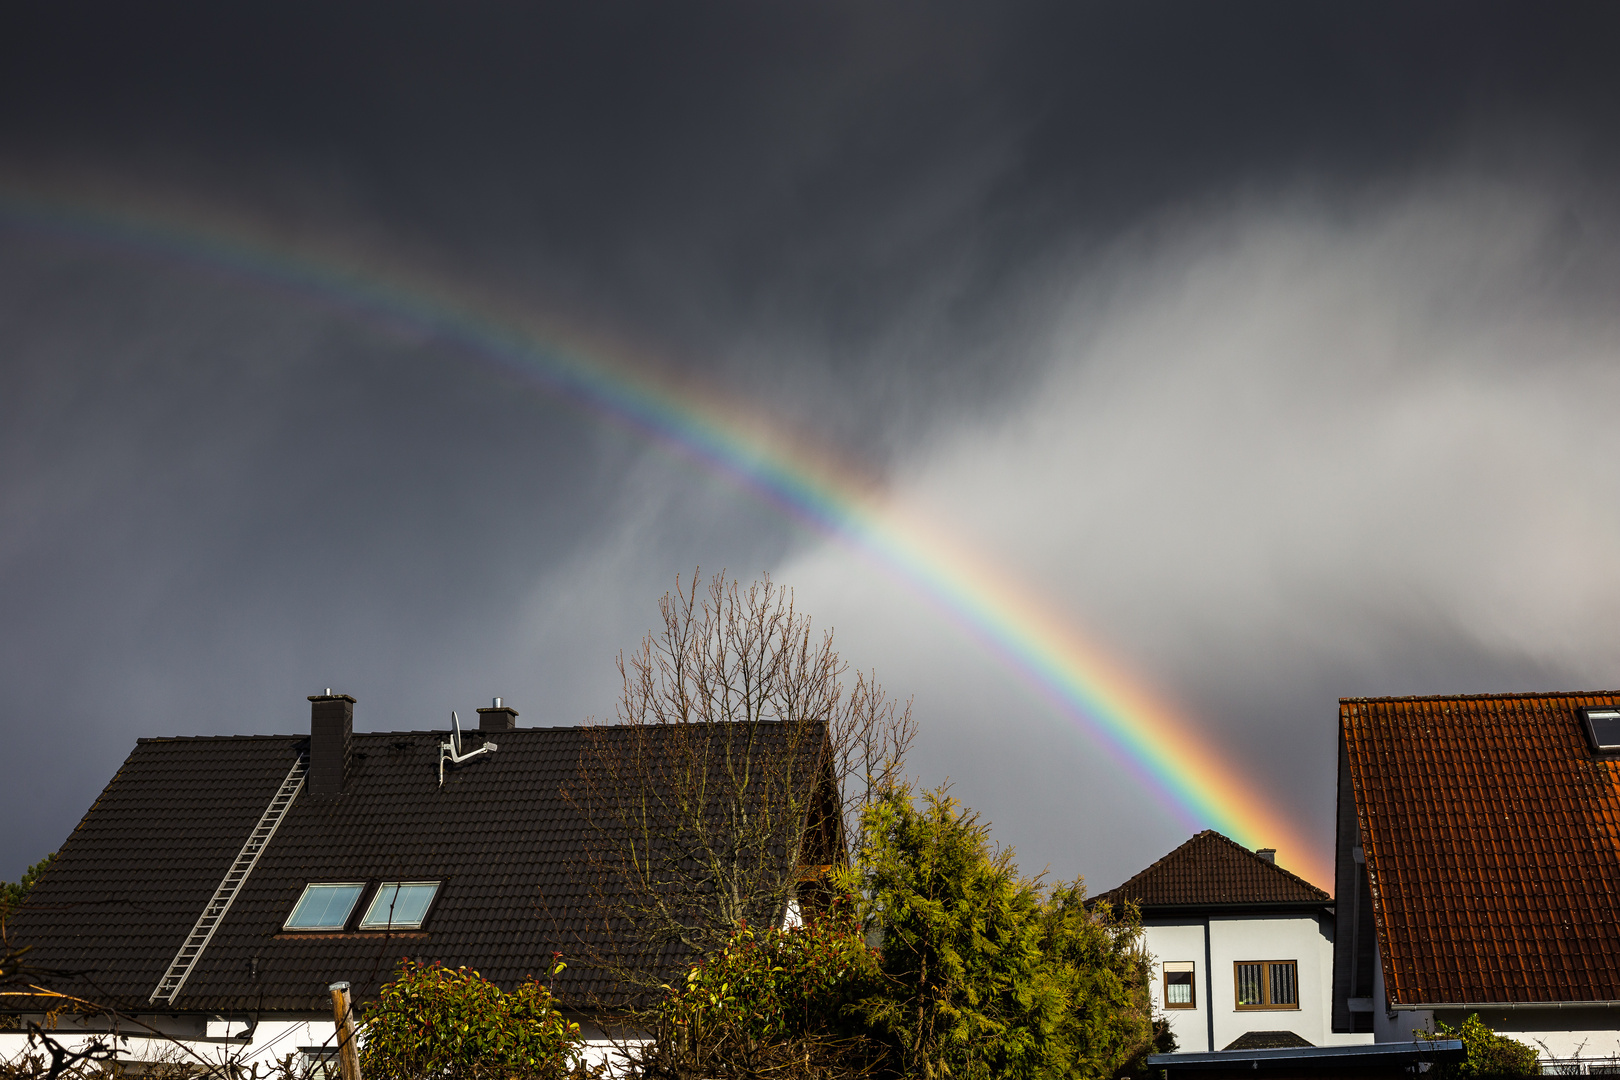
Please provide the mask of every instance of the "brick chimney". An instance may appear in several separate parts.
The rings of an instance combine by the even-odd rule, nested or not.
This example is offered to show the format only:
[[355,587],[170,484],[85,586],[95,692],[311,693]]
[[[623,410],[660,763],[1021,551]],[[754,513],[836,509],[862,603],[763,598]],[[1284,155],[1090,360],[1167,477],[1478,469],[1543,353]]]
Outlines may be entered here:
[[515,709],[503,705],[501,697],[494,697],[491,707],[476,709],[479,716],[479,731],[484,732],[512,730],[516,728],[516,719],[519,714]]
[[343,792],[351,759],[353,707],[356,699],[346,694],[334,694],[328,688],[325,694],[311,696],[311,736],[307,777],[310,794],[318,796],[337,796]]

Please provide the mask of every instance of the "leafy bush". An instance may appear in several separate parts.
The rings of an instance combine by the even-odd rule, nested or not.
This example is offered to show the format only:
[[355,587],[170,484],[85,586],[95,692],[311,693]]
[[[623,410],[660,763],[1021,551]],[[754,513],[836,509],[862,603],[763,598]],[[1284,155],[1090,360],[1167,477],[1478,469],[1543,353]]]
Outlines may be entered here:
[[1539,1063],[1534,1049],[1516,1040],[1496,1034],[1476,1013],[1469,1016],[1458,1029],[1438,1021],[1433,1032],[1415,1032],[1420,1038],[1439,1039],[1461,1039],[1467,1056],[1462,1062],[1432,1065],[1427,1075],[1432,1080],[1505,1080],[1531,1076],[1539,1073]]
[[581,1039],[578,1026],[562,1018],[549,991],[532,979],[508,994],[469,968],[447,969],[438,964],[423,964],[406,959],[373,1005],[366,1008],[362,1025],[361,1071],[366,1080],[485,1080],[565,1074],[573,1065]]
[[812,1035],[849,1033],[848,1011],[855,1002],[879,989],[877,954],[867,944],[847,898],[798,928],[757,930],[744,926],[720,951],[690,968],[684,985],[668,999],[662,1015],[671,1025],[695,1037],[768,1040]]

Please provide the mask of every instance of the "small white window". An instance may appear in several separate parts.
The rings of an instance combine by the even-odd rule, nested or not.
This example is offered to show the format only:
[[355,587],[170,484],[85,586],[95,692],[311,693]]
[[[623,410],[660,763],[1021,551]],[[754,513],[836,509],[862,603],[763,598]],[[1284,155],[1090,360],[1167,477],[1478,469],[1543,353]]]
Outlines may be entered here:
[[1164,1009],[1191,1009],[1196,1007],[1194,976],[1195,967],[1194,962],[1163,962],[1164,995]]
[[384,882],[379,888],[360,924],[360,930],[386,929],[420,929],[440,883],[434,882]]
[[350,914],[365,887],[363,883],[312,883],[307,886],[284,925],[286,930],[342,930],[347,924]]

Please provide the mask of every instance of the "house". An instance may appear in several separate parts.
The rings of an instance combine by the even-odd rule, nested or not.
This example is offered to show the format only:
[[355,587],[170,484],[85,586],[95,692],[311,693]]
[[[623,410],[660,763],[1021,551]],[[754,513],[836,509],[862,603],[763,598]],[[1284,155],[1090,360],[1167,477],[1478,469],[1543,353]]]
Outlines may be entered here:
[[1620,693],[1604,692],[1341,699],[1336,861],[1337,919],[1333,1003],[1334,1031],[1373,1033],[1379,1042],[1399,1042],[1438,1021],[1457,1025],[1473,1011],[1499,1032],[1528,1043],[1561,1072],[1591,1071],[1595,1059],[1612,1072],[1620,1053]]
[[1169,1022],[1180,1052],[1240,1051],[1369,1042],[1370,1037],[1333,1033],[1329,1017],[1330,981],[1333,959],[1334,907],[1331,895],[1276,864],[1274,849],[1250,851],[1216,831],[1205,830],[1097,900],[1117,905],[1129,899],[1140,908],[1152,970],[1155,1005]]
[[[464,743],[439,732],[355,733],[352,696],[328,693],[311,697],[311,729],[306,735],[142,739],[81,821],[8,929],[35,966],[74,974],[51,981],[53,988],[108,1004],[214,1058],[227,1051],[247,1063],[329,1054],[333,1031],[330,983],[348,980],[359,1003],[373,997],[403,957],[472,968],[508,990],[533,975],[549,982],[564,1005],[577,1011],[618,991],[604,962],[636,953],[645,944],[609,918],[587,849],[600,826],[578,808],[586,745],[625,745],[655,757],[682,733],[673,727],[517,728],[517,711],[496,700]],[[822,727],[784,753],[787,724],[747,733],[760,753],[795,760],[817,800],[834,799]],[[806,828],[798,865],[829,865],[839,858],[836,812]],[[666,946],[646,961],[674,978],[688,957]],[[64,1014],[59,1031],[77,1037],[108,1029],[105,1019],[81,1023]],[[42,1001],[11,999],[12,1020],[42,1010]],[[0,1056],[14,1056],[23,1037],[0,1030]],[[135,1038],[128,1054],[140,1060],[155,1043]],[[553,956],[559,952],[570,965],[552,978]]]

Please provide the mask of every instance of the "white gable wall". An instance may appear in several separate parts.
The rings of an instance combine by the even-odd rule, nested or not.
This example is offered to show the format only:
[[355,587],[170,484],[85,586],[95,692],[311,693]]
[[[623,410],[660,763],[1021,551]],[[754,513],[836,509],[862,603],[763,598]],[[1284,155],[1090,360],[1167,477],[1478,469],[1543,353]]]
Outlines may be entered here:
[[[1221,915],[1145,921],[1144,937],[1151,959],[1155,1012],[1168,1018],[1180,1052],[1219,1051],[1248,1031],[1289,1031],[1316,1046],[1372,1043],[1372,1034],[1334,1034],[1331,1030],[1332,926],[1314,914],[1297,915]],[[1297,962],[1298,1008],[1237,1010],[1234,964],[1241,962],[1291,960]],[[1196,992],[1194,1009],[1165,1009],[1164,962],[1194,962]]]

